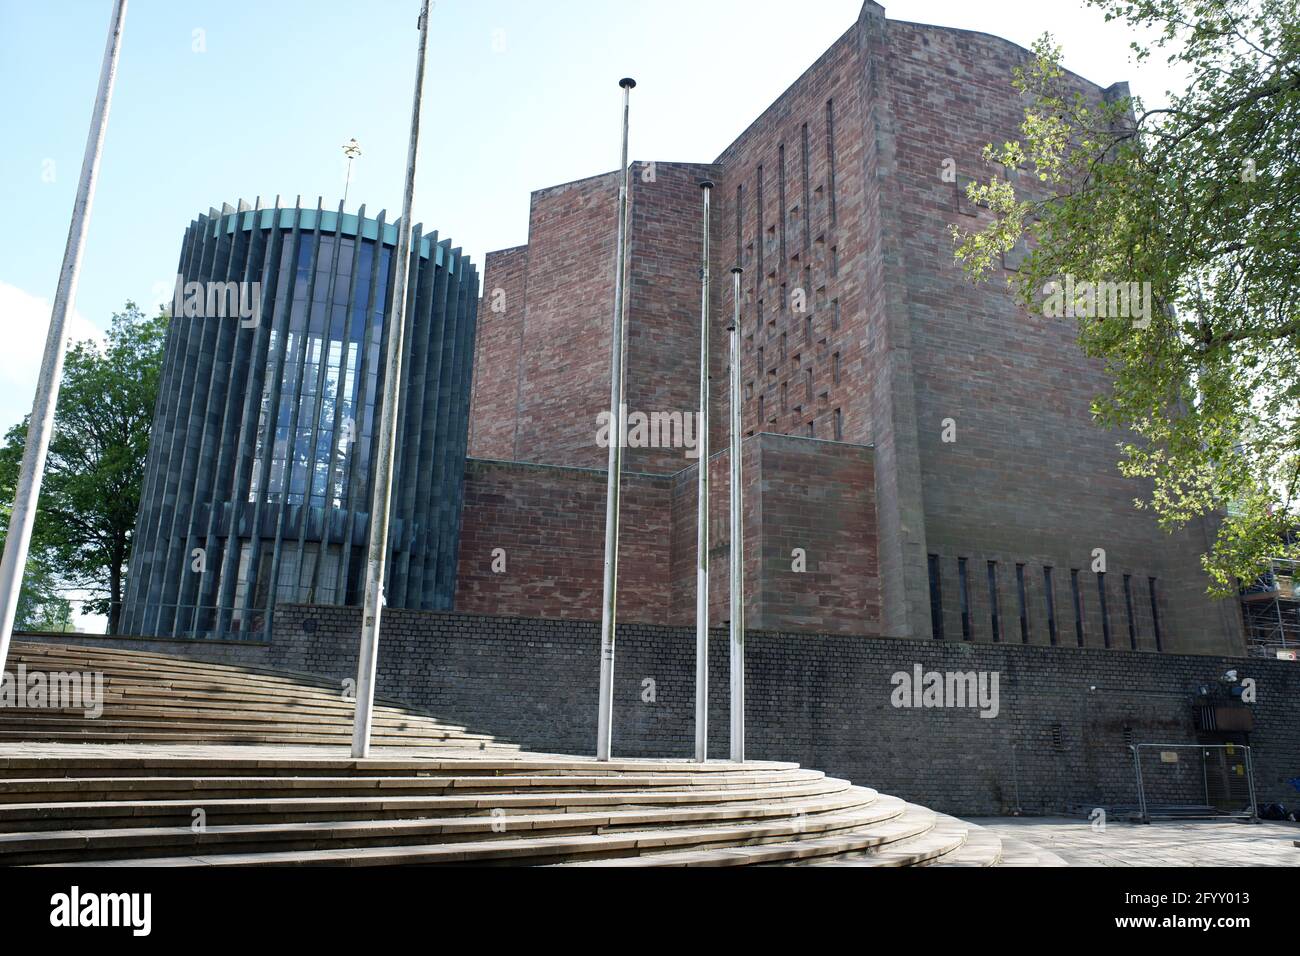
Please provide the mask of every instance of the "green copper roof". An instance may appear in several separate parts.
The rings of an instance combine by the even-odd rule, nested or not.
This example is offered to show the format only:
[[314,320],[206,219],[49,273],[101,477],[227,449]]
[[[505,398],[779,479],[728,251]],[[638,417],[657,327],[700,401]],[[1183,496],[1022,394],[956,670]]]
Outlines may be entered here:
[[[299,207],[282,207],[257,210],[241,210],[219,215],[214,219],[213,235],[219,235],[223,230],[230,235],[237,228],[247,232],[254,228],[269,229],[276,225],[284,229],[292,229],[296,223],[303,230],[315,230],[319,215],[321,232],[379,241],[380,225],[377,220],[352,214],[342,214],[341,221],[339,212]],[[420,256],[427,260],[432,252],[436,256],[435,263],[438,267],[446,266],[455,272],[456,257],[447,264],[443,246],[432,241],[432,236],[422,236],[419,245]],[[386,222],[383,226],[382,244],[396,248],[398,233],[395,223]]]

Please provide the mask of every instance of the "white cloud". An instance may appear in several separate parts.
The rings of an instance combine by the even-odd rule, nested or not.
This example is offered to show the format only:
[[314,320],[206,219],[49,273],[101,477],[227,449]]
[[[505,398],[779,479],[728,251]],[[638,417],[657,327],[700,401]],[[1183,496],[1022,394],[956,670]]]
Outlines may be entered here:
[[[30,412],[45,345],[52,307],[50,301],[27,292],[19,287],[0,281],[0,435]],[[74,310],[68,321],[68,338],[73,341],[89,339],[103,340],[103,331]]]

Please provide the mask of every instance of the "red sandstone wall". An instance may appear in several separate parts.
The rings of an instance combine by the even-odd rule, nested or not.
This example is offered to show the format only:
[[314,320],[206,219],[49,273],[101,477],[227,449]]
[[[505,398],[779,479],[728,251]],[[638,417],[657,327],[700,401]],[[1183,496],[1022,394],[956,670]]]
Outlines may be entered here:
[[[877,634],[879,615],[871,453],[862,447],[763,434],[745,443],[747,626],[754,629],[853,634]],[[526,464],[469,460],[455,610],[469,612],[600,620],[606,480],[599,471]],[[696,472],[692,467],[671,478],[633,474],[624,479],[618,619],[628,622],[690,624],[695,612]],[[726,452],[713,458],[711,470],[710,615],[715,626],[729,620],[728,462]],[[797,547],[807,552],[807,572],[793,572],[790,552]],[[505,572],[492,570],[493,550],[505,549]]]
[[[880,598],[872,453],[861,446],[762,435],[759,469],[760,547],[761,575],[756,582],[760,614],[755,628],[825,633],[879,634]],[[792,551],[801,548],[807,561],[803,573],[792,570]]]
[[[697,379],[699,200],[693,181],[707,173],[714,179],[713,440],[715,451],[725,438],[727,319],[732,311],[730,265],[743,264],[743,430],[871,444],[873,524],[844,571],[822,581],[818,608],[773,594],[784,618],[821,617],[838,627],[855,615],[877,620],[880,634],[926,638],[931,635],[927,554],[941,558],[945,638],[961,639],[955,562],[967,558],[973,640],[992,640],[987,564],[995,561],[1003,640],[1020,639],[1016,566],[1023,563],[1031,644],[1048,640],[1042,567],[1054,568],[1058,643],[1074,640],[1068,571],[1081,568],[1088,645],[1101,642],[1096,582],[1089,569],[1093,547],[1107,550],[1112,647],[1129,643],[1122,575],[1133,576],[1140,648],[1154,645],[1145,581],[1158,578],[1165,650],[1236,653],[1241,642],[1230,610],[1207,601],[1196,555],[1209,543],[1202,528],[1169,539],[1130,504],[1141,488],[1118,477],[1114,436],[1093,427],[1088,402],[1106,386],[1101,369],[1081,356],[1069,325],[1024,314],[999,279],[972,287],[953,261],[949,225],[974,223],[959,192],[970,177],[988,175],[978,160],[983,144],[1017,137],[1022,114],[1009,74],[1028,52],[992,36],[886,20],[882,6],[867,0],[857,23],[710,166],[658,164],[654,183],[644,181],[645,163],[634,167],[628,383],[632,411],[694,410]],[[479,362],[474,417],[514,416],[514,424],[475,421],[474,452],[501,455],[513,431],[512,458],[604,469],[607,451],[595,444],[595,416],[607,407],[617,179],[610,174],[534,193],[518,349],[510,350],[511,320],[499,323]],[[652,613],[688,621],[693,609],[693,470],[667,492],[671,543],[659,542],[659,561],[671,564],[671,586]],[[790,498],[750,533],[785,547],[787,534],[830,532],[798,525],[801,515]],[[691,463],[679,453],[629,450],[629,467],[670,476]],[[484,290],[517,284],[517,261],[489,258]],[[842,485],[835,463],[809,462],[819,480]],[[873,567],[877,591],[852,591],[855,576]],[[939,173],[947,157],[955,159],[959,182],[944,182]],[[945,418],[956,421],[958,442],[940,442]],[[715,610],[726,602],[724,570],[713,588]],[[796,288],[807,295],[808,314],[793,307]],[[1098,97],[1100,89],[1076,77],[1077,88]],[[725,556],[725,524],[713,538]],[[539,485],[524,492],[546,499]]]
[[[764,630],[838,634],[878,634],[881,621],[872,453],[862,446],[762,434],[744,442],[747,627]],[[697,471],[693,467],[676,477],[673,490],[673,592],[671,624],[688,625],[694,622],[697,512]],[[713,459],[710,474],[710,617],[715,626],[729,619],[729,454],[724,451]],[[806,571],[792,570],[792,550],[805,550]]]
[[507,460],[516,459],[517,404],[519,400],[519,370],[523,340],[528,246],[488,253],[485,264],[486,281],[479,307],[468,453],[471,457]]
[[[627,401],[630,413],[677,412],[694,413],[699,407],[699,366],[702,235],[702,193],[698,183],[716,173],[712,166],[696,164],[656,163],[652,166],[638,163],[634,169],[629,254]],[[681,447],[664,448],[628,448],[625,460],[631,470],[672,475],[695,462]],[[716,311],[710,316],[715,334],[724,325]],[[725,269],[717,269],[713,282],[731,281]]]
[[[1157,577],[1165,649],[1233,653],[1231,607],[1208,601],[1197,555],[1208,543],[1200,527],[1172,537],[1160,532],[1150,514],[1134,510],[1132,499],[1148,494],[1143,485],[1121,477],[1116,467],[1122,435],[1101,430],[1091,422],[1089,402],[1110,387],[1103,368],[1079,354],[1074,323],[1025,311],[1008,294],[1003,272],[977,288],[966,281],[951,254],[950,224],[973,228],[981,215],[957,192],[969,178],[988,178],[979,154],[983,144],[1017,138],[1024,108],[1009,86],[1012,68],[1030,61],[1027,51],[994,36],[890,21],[885,77],[895,140],[895,165],[888,179],[900,210],[896,224],[911,328],[917,428],[928,551],[941,556],[945,595],[944,636],[961,639],[957,557],[966,557],[974,640],[1021,642],[1016,564],[1024,565],[1029,643],[1049,643],[1044,567],[1053,567],[1058,643],[1076,644],[1069,573],[1080,569],[1087,646],[1103,646],[1098,580],[1091,570],[1093,548],[1105,549],[1111,647],[1131,646],[1122,577],[1131,575],[1138,649],[1155,650],[1147,578]],[[1001,634],[993,634],[988,564],[994,561]],[[945,183],[939,173],[945,157],[955,159],[959,183]],[[940,433],[945,418],[956,421],[957,442],[944,443]],[[1074,88],[1099,100],[1102,89],[1074,76]]]
[[[863,443],[875,437],[861,398],[871,385],[862,361],[867,304],[862,294],[867,223],[863,222],[861,129],[856,84],[857,57],[850,33],[840,40],[719,157],[719,272],[727,280],[717,285],[719,311],[730,317],[734,306],[728,268],[738,260],[742,268],[742,374],[744,385],[743,427],[747,433],[769,432]],[[795,290],[804,290],[806,311],[795,311]],[[720,421],[726,413],[726,392],[717,394]],[[726,333],[719,334],[717,350],[725,355]],[[841,430],[836,434],[835,409],[840,409]],[[839,354],[838,382],[833,367]],[[740,238],[737,243],[738,201]]]
[[[691,625],[695,622],[697,521],[698,513],[698,466],[692,466],[673,477],[673,514],[671,614],[667,623]],[[725,449],[712,455],[709,466],[710,493],[709,562],[709,616],[713,627],[730,621],[730,527],[729,523],[730,467],[729,451]],[[743,463],[746,480],[744,503],[745,534],[746,616],[748,625],[753,626],[760,613],[759,590],[752,585],[760,579],[761,511],[757,480],[760,451],[758,441],[751,439],[743,443]]]
[[[519,377],[520,385],[515,459],[581,467],[606,467],[607,450],[596,445],[596,415],[609,405],[610,328],[613,314],[613,271],[615,251],[617,176],[609,174],[535,192],[530,217],[527,286]],[[496,282],[492,272],[485,275],[485,289]]]
[[[613,264],[617,177],[611,173],[533,194],[529,245],[487,256],[481,310],[485,327],[479,338],[470,447],[473,456],[603,468],[609,452],[597,443],[598,415],[609,408],[610,327],[613,314]],[[632,213],[629,233],[626,397],[630,413],[694,414],[698,408],[698,357],[700,328],[701,182],[712,169],[702,164],[636,163],[632,175]],[[624,459],[627,470],[671,475],[695,461],[681,444],[656,435],[653,446],[628,447]],[[504,305],[505,312],[493,312],[493,304]],[[693,431],[674,437],[695,439]],[[717,281],[730,281],[724,269]],[[715,330],[722,321],[715,312]]]
[[[462,612],[600,620],[606,493],[606,476],[598,471],[469,459],[467,466],[455,609]],[[671,529],[670,479],[628,474],[624,484],[620,562],[620,620],[661,623],[666,620]],[[505,549],[506,571],[498,574],[492,570],[493,550]]]

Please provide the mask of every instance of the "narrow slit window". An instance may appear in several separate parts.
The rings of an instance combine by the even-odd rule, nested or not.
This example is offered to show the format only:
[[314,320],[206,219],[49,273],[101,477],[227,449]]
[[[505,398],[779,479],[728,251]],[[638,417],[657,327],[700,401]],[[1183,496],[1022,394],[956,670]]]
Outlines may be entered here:
[[971,629],[967,566],[967,558],[958,558],[959,590],[960,607],[962,627],[962,639],[969,642],[972,638]]
[[802,187],[803,245],[806,252],[811,246],[811,155],[809,130],[808,123],[803,123],[801,130],[802,179]]
[[1071,569],[1071,587],[1074,612],[1077,643],[1079,647],[1085,646],[1085,622],[1083,599],[1079,578],[1079,573],[1078,569]]
[[1123,584],[1130,644],[1132,650],[1138,650],[1138,635],[1132,596],[1131,575],[1127,574],[1123,575]]
[[742,242],[743,220],[744,186],[741,184],[737,186],[736,197],[736,206],[735,229],[736,240],[735,259],[737,265],[743,265],[742,260]]
[[787,237],[786,227],[787,223],[786,161],[785,146],[781,143],[778,148],[778,199],[780,207],[779,220],[779,248],[780,262],[783,266],[786,261]]
[[1016,570],[1017,590],[1018,594],[1020,631],[1022,643],[1029,643],[1029,624],[1025,578],[1025,564],[1016,564]]
[[990,560],[987,564],[987,573],[990,608],[990,617],[992,636],[992,642],[1000,642],[1001,636],[1000,610],[998,596],[998,574],[997,563]]
[[1055,611],[1053,567],[1043,567],[1045,598],[1049,641],[1050,645],[1055,646],[1058,638]]
[[932,638],[937,641],[944,641],[943,622],[943,610],[940,572],[941,574],[940,556],[931,553],[928,557],[930,595],[930,607],[932,622]]
[[836,225],[836,195],[835,170],[834,106],[833,99],[828,99],[826,103],[827,170],[828,185],[829,219],[831,226]]
[[1148,579],[1154,638],[1157,653],[1162,651],[1162,643],[1156,587],[1156,578],[1152,577]]
[[1108,608],[1106,586],[1106,572],[1097,572],[1097,583],[1100,615],[1101,619],[1104,647],[1110,648],[1111,644],[1110,622],[1108,616]]

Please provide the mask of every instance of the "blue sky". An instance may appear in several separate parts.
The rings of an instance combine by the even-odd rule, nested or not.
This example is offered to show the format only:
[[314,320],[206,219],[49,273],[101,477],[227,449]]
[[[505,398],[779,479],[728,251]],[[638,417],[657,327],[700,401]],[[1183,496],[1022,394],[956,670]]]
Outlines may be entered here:
[[[193,216],[221,203],[280,196],[337,204],[344,184],[343,142],[356,136],[365,152],[355,166],[348,204],[399,212],[414,58],[417,0],[131,0],[72,333],[92,336],[128,298],[155,305],[174,280],[181,235]],[[526,242],[529,191],[612,169],[618,164],[619,77],[635,76],[631,152],[636,160],[711,160],[854,22],[861,0],[437,0],[434,10],[415,218],[451,237],[481,264],[484,252]],[[0,0],[0,180],[5,186],[0,234],[0,320],[7,334],[0,355],[0,429],[28,411],[64,245],[111,8],[110,0]],[[1066,43],[1066,65],[1101,85],[1128,78],[1136,91],[1154,101],[1171,81],[1158,64],[1136,69],[1128,60],[1129,31],[1072,0],[895,0],[885,5],[888,17],[991,32],[1025,45],[1047,30]]]

